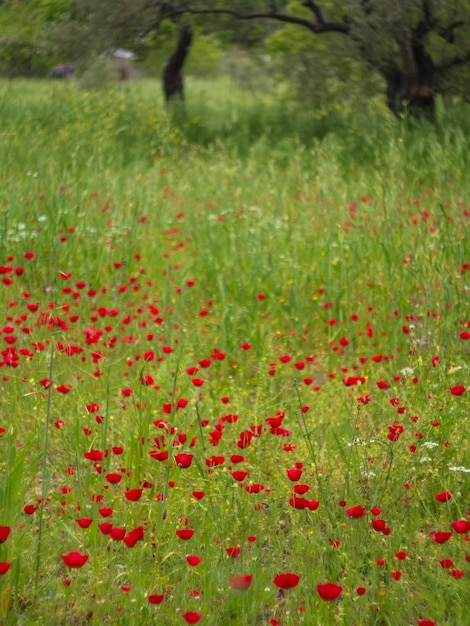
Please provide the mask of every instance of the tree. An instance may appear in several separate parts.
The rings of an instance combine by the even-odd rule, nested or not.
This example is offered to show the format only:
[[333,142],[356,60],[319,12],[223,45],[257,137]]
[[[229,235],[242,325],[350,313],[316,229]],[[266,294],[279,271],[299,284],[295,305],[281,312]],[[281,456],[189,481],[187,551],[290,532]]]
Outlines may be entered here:
[[406,106],[414,113],[433,116],[436,95],[442,92],[449,74],[470,61],[470,5],[467,0],[356,0],[305,0],[293,3],[270,1],[252,1],[252,11],[240,10],[238,2],[230,3],[230,7],[214,0],[203,5],[197,1],[174,5],[174,13],[210,14],[229,15],[238,20],[254,20],[267,19],[300,27],[317,36],[327,33],[335,33],[351,39],[361,60],[378,72],[385,82],[387,104],[394,113],[400,114]]
[[345,46],[345,50],[353,49],[357,58],[380,74],[384,82],[387,104],[394,113],[400,114],[406,106],[410,111],[433,116],[436,95],[452,88],[448,78],[470,62],[470,3],[466,0],[341,0],[186,0],[100,0],[70,0],[86,16],[85,21],[102,39],[107,38],[107,44],[126,45],[132,48],[143,46],[151,34],[159,31],[165,22],[182,24],[182,20],[194,19],[203,20],[209,25],[207,30],[217,27],[217,20],[240,35],[239,23],[260,23],[269,22],[301,28],[313,36],[322,36],[330,33],[346,38],[353,46]]
[[178,44],[176,49],[166,63],[163,73],[163,82],[165,99],[168,103],[173,97],[178,97],[184,101],[184,94],[182,73],[182,69],[188,54],[192,39],[192,32],[189,26],[183,26],[179,33]]

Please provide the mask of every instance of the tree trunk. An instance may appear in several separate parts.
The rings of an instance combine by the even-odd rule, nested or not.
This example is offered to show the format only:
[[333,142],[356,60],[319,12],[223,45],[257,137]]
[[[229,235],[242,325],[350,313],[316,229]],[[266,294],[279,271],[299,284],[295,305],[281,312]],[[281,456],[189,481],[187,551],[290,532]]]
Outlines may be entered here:
[[437,85],[435,64],[425,49],[422,41],[412,40],[411,36],[406,36],[399,42],[401,55],[401,64],[392,63],[383,73],[386,83],[386,94],[388,107],[398,116],[406,111],[416,117],[424,117],[433,120],[435,111],[435,97],[438,91]]
[[163,74],[163,81],[164,93],[166,102],[169,102],[172,98],[177,97],[181,100],[184,100],[184,94],[182,70],[185,61],[188,54],[192,39],[192,33],[189,26],[183,26],[180,31],[177,48],[168,60],[165,66]]

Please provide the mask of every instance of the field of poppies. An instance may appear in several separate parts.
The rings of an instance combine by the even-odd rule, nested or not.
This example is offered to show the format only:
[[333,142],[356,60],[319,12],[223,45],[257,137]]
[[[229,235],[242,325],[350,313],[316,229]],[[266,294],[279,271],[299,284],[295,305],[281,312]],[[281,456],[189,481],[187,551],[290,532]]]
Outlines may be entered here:
[[0,624],[202,624],[222,626],[371,625],[463,626],[469,623],[470,579],[470,359],[470,163],[468,110],[440,111],[436,126],[391,118],[380,101],[355,112],[336,105],[331,110],[306,112],[268,95],[231,91],[231,100],[200,83],[189,84],[187,110],[163,111],[156,84],[142,84],[115,91],[84,92],[74,84],[0,83],[0,408]]

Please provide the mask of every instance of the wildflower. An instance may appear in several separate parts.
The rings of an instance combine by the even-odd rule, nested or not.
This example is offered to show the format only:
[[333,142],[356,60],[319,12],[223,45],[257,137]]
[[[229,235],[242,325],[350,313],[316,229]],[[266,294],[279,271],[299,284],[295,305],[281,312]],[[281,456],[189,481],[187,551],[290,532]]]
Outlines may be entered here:
[[149,603],[154,605],[158,605],[163,601],[164,597],[163,595],[154,594],[147,596],[147,599]]
[[194,533],[194,530],[189,528],[184,528],[186,529],[181,529],[176,531],[176,534],[180,539],[185,540],[190,540]]
[[345,511],[348,516],[354,519],[358,519],[364,516],[367,512],[366,508],[362,506],[355,506],[350,508]]
[[284,573],[276,576],[273,581],[275,585],[281,589],[287,589],[294,588],[299,583],[300,577],[293,573]]
[[11,530],[12,529],[8,526],[0,526],[0,544],[4,543],[8,538],[10,534]]
[[462,385],[457,385],[451,388],[450,389],[450,393],[455,396],[459,396],[463,395],[466,391],[466,388]]
[[237,547],[229,547],[225,550],[229,557],[234,558],[238,557],[240,553],[241,549],[239,546],[235,546]]
[[93,520],[89,518],[81,518],[76,520],[77,522],[80,527],[85,529],[89,527],[92,524]]
[[454,531],[455,532],[459,534],[464,534],[469,532],[470,530],[470,522],[464,519],[457,521],[451,523],[451,526]]
[[287,470],[288,479],[294,482],[298,481],[301,478],[302,474],[302,469],[293,468]]
[[248,589],[252,583],[252,575],[239,575],[229,579],[229,584],[231,589],[243,591]]
[[77,551],[73,551],[67,554],[62,554],[62,559],[65,565],[70,568],[81,568],[88,560],[89,556],[85,554],[81,554],[81,553]]
[[182,454],[178,454],[174,457],[177,464],[180,469],[188,468],[191,464],[193,459],[193,455],[192,454],[184,453],[180,453]]
[[333,583],[326,583],[322,584],[317,584],[317,591],[321,599],[325,601],[333,601],[337,599],[341,595],[343,591],[342,587]]
[[183,614],[182,615],[183,619],[185,620],[187,624],[195,624],[199,622],[202,618],[204,616],[200,613],[194,612],[187,612]]
[[431,532],[431,539],[435,542],[440,544],[445,543],[449,540],[452,534],[451,532],[445,531],[441,531],[437,532]]
[[129,501],[137,501],[141,498],[143,490],[141,489],[132,489],[125,492],[125,498]]

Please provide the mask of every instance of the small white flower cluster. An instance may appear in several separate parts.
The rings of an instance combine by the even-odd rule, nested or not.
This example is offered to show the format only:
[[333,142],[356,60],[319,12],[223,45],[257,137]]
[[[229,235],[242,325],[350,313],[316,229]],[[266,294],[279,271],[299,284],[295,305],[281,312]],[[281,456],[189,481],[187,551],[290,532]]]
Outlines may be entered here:
[[448,470],[449,469],[451,471],[455,471],[459,472],[470,473],[470,468],[468,468],[461,466],[449,466]]
[[355,438],[352,442],[348,442],[347,445],[348,447],[359,446],[365,446],[371,443],[375,443],[375,439],[371,439],[367,441],[359,438]]

